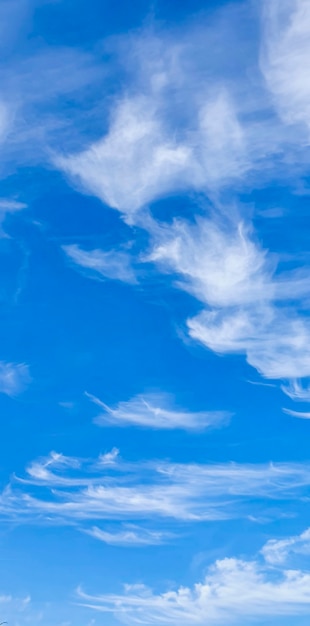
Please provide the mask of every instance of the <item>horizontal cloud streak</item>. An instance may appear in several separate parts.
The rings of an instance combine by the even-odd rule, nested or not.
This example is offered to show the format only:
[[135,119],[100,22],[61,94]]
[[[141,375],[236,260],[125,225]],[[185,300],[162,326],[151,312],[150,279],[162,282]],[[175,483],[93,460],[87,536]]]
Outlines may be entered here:
[[194,412],[178,410],[172,407],[170,397],[166,394],[148,394],[136,396],[127,402],[120,402],[116,408],[112,409],[92,394],[86,393],[86,396],[95,404],[103,409],[104,413],[95,419],[96,423],[103,426],[110,424],[121,426],[128,426],[132,425],[157,429],[168,429],[201,430],[214,427],[220,427],[226,424],[229,420],[231,414],[224,411],[209,411]]
[[0,502],[0,513],[3,519],[15,519],[25,523],[53,523],[78,526],[91,520],[136,520],[143,519],[156,520],[173,519],[183,523],[244,517],[259,511],[267,505],[263,501],[297,501],[307,493],[310,476],[310,466],[306,464],[237,465],[232,463],[222,464],[176,464],[165,462],[126,463],[118,457],[117,450],[95,459],[79,459],[54,453],[45,459],[37,460],[29,466],[25,478],[16,479],[3,491]]

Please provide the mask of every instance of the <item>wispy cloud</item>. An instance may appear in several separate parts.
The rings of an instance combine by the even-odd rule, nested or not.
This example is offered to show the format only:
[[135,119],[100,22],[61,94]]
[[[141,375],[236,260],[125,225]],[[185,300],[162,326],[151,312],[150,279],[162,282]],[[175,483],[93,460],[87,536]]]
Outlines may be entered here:
[[85,532],[92,537],[110,545],[114,545],[134,547],[138,546],[157,545],[164,543],[172,537],[171,533],[167,533],[158,531],[154,531],[142,528],[133,524],[125,524],[119,532],[108,532],[107,530],[103,530],[95,526],[84,531]]
[[12,397],[20,393],[25,390],[30,383],[31,379],[28,366],[25,364],[7,363],[9,362],[0,361],[0,392]]
[[310,375],[310,352],[307,348],[310,343],[310,328],[308,319],[298,316],[293,304],[294,300],[303,301],[309,287],[310,272],[281,274],[276,273],[276,258],[271,256],[256,243],[250,232],[241,224],[236,225],[230,221],[201,218],[194,225],[176,219],[172,225],[154,227],[154,247],[148,258],[160,265],[163,270],[175,274],[179,279],[178,286],[191,293],[207,307],[187,322],[190,336],[218,353],[245,353],[250,364],[266,377],[276,379]]
[[272,565],[276,565],[284,563],[291,555],[303,555],[308,556],[310,553],[310,529],[308,529],[299,535],[283,538],[285,539],[271,539],[266,543],[261,552],[265,560]]
[[302,412],[289,409],[285,408],[283,408],[283,412],[294,417],[301,419],[310,419],[310,412]]
[[[290,124],[301,123],[310,126],[310,85],[307,72],[307,62],[310,52],[310,45],[308,33],[310,26],[310,8],[307,0],[274,0],[270,2],[266,0],[264,4],[264,38],[262,46],[262,68],[269,88],[273,96],[276,107],[284,122]],[[302,145],[306,145],[301,132],[297,135]]]
[[200,520],[208,521],[261,515],[262,510],[266,510],[266,501],[282,502],[281,500],[296,502],[307,493],[310,476],[310,466],[306,464],[271,464],[267,465],[225,464],[185,464],[155,461],[129,463],[122,460],[116,449],[96,459],[79,459],[54,453],[48,457],[34,462],[28,467],[25,477],[16,479],[3,491],[0,502],[0,514],[3,519],[16,519],[24,523],[59,523],[79,526],[95,520],[131,520],[135,522],[142,518],[151,521],[173,519],[181,523],[194,523]]
[[303,382],[295,379],[293,379],[286,385],[282,385],[281,388],[284,393],[289,396],[292,400],[297,401],[306,402],[310,402],[310,385],[308,384],[304,385]]
[[120,402],[115,409],[111,408],[96,397],[86,392],[86,396],[95,404],[103,409],[104,413],[97,417],[95,421],[100,425],[104,426],[110,424],[121,426],[127,426],[132,425],[152,428],[157,429],[168,429],[201,430],[214,427],[219,427],[228,423],[231,414],[224,411],[209,411],[193,412],[175,409],[172,405],[171,399],[168,394],[147,394],[137,396],[126,402]]
[[[81,604],[101,612],[112,613],[121,620],[129,624],[178,624],[186,626],[192,624],[212,626],[216,624],[239,624],[245,620],[251,620],[303,615],[309,614],[310,598],[309,594],[310,576],[309,571],[280,568],[276,572],[260,559],[244,560],[233,558],[226,558],[217,561],[209,567],[204,579],[192,587],[183,586],[176,589],[171,588],[161,593],[156,593],[144,584],[126,584],[123,593],[117,594],[89,595],[79,588],[77,594]],[[282,564],[282,560],[275,557],[297,547],[298,537],[286,540],[287,545],[291,540],[291,545],[280,546],[281,542],[269,543],[263,549],[264,556],[273,566]],[[304,544],[308,539],[308,531],[299,540]]]
[[86,251],[82,249],[76,244],[71,245],[61,246],[64,252],[77,268],[81,268],[88,271],[94,278],[103,277],[133,284],[137,283],[136,275],[132,265],[131,255],[123,251],[113,250],[105,251],[98,249]]

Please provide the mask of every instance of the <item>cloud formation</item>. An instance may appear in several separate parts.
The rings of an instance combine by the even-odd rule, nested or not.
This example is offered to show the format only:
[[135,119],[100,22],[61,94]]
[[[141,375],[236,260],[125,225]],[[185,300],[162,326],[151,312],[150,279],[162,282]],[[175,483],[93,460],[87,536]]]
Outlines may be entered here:
[[155,593],[143,584],[134,585],[126,584],[123,593],[118,594],[89,595],[80,588],[76,591],[81,604],[103,613],[112,613],[122,621],[129,624],[170,624],[211,626],[219,624],[239,624],[254,620],[281,617],[304,615],[309,614],[310,598],[309,593],[310,575],[308,571],[281,568],[277,572],[271,571],[266,564],[257,559],[251,561],[232,558],[226,558],[217,561],[209,567],[204,579],[192,587],[183,586],[160,593]]
[[96,397],[86,392],[86,396],[95,404],[105,411],[95,419],[96,423],[102,426],[111,424],[121,426],[128,426],[132,425],[157,429],[178,429],[199,431],[214,427],[220,427],[228,423],[231,414],[224,411],[207,411],[193,412],[175,409],[168,394],[151,394],[139,395],[126,402],[120,402],[115,409],[111,408]]
[[32,524],[52,523],[89,528],[88,522],[97,520],[136,521],[143,519],[158,523],[168,519],[181,523],[221,520],[259,515],[266,507],[266,501],[297,503],[307,492],[310,476],[310,466],[306,464],[272,464],[258,465],[226,463],[220,464],[171,463],[167,461],[125,462],[119,457],[118,450],[114,449],[96,459],[79,459],[52,452],[46,459],[40,459],[30,464],[24,478],[17,478],[3,490],[0,501],[0,514],[2,518]]

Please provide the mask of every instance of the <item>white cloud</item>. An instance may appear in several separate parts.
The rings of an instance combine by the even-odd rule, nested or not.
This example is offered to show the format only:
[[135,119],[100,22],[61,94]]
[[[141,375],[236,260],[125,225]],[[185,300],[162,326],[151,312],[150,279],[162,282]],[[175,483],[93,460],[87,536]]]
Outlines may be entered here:
[[107,278],[134,284],[137,282],[134,269],[132,267],[131,255],[124,252],[115,250],[105,251],[98,249],[87,251],[82,249],[77,245],[67,245],[61,247],[69,259],[77,266],[93,272],[93,277],[103,276]]
[[123,593],[94,596],[88,595],[80,587],[77,592],[82,604],[97,611],[110,612],[123,621],[129,624],[167,624],[187,626],[194,624],[204,626],[219,624],[245,624],[258,619],[305,615],[309,614],[310,600],[309,590],[310,582],[310,575],[308,571],[281,569],[276,575],[258,561],[249,561],[227,558],[215,562],[208,570],[203,580],[192,587],[184,586],[157,594],[143,584],[135,585],[126,585]]
[[287,414],[300,419],[310,419],[310,412],[305,412],[295,411],[290,409],[284,408],[283,411]]
[[17,395],[26,389],[30,383],[31,379],[28,366],[24,364],[8,363],[9,362],[0,361],[0,393],[3,393],[9,396],[13,396]]
[[310,556],[310,529],[308,529],[299,535],[298,535],[278,540],[274,539],[268,541],[263,548],[261,552],[266,562],[275,565],[282,564],[293,554]]
[[150,521],[172,519],[183,523],[253,516],[261,516],[262,512],[267,510],[271,501],[297,502],[307,493],[310,477],[310,466],[306,464],[237,465],[232,463],[222,464],[180,464],[156,461],[132,463],[122,461],[116,449],[97,459],[77,459],[53,453],[48,457],[34,462],[28,467],[26,477],[14,480],[3,492],[0,501],[0,514],[3,519],[17,519],[23,523],[52,522],[68,525],[79,525],[98,520],[128,520],[137,521],[142,518]]
[[297,401],[306,402],[310,402],[310,384],[304,386],[300,380],[293,379],[286,385],[282,385],[281,388],[284,393],[289,396],[292,400]]
[[130,220],[132,215],[137,209],[158,197],[174,190],[186,187],[191,163],[191,148],[180,144],[171,138],[167,138],[151,99],[140,97],[138,98],[127,98],[119,103],[113,116],[109,132],[105,138],[94,144],[84,152],[71,157],[58,157],[55,164],[68,174],[81,182],[85,189],[100,198],[104,203],[123,212]]
[[96,526],[86,530],[84,532],[96,539],[110,545],[129,546],[135,547],[136,546],[158,545],[164,543],[169,538],[171,538],[171,534],[158,531],[153,531],[142,528],[132,524],[125,524],[122,531],[114,532],[110,532],[101,529]]
[[154,241],[153,248],[147,259],[156,262],[163,270],[178,275],[178,286],[194,295],[206,308],[187,322],[190,336],[217,353],[245,353],[249,363],[267,378],[289,378],[310,376],[310,320],[297,315],[294,300],[303,301],[309,288],[310,272],[282,274],[276,274],[276,258],[272,257],[255,242],[251,235],[244,227],[226,219],[211,220],[202,217],[195,225],[178,220],[168,226],[154,226],[153,233]]
[[[276,106],[285,123],[303,123],[310,127],[310,82],[308,70],[308,62],[310,51],[309,31],[310,27],[310,7],[307,0],[266,0],[264,14],[264,31],[265,35],[262,48],[262,67],[269,89],[273,95]],[[299,134],[301,145],[309,142]]]
[[229,412],[219,411],[208,411],[192,412],[174,409],[171,405],[171,398],[166,394],[147,394],[137,396],[126,402],[120,402],[115,409],[112,409],[92,394],[86,393],[86,395],[92,402],[100,407],[104,410],[103,414],[96,418],[95,422],[103,426],[110,424],[121,426],[133,425],[158,429],[168,429],[201,430],[208,428],[221,426],[227,423],[230,417]]

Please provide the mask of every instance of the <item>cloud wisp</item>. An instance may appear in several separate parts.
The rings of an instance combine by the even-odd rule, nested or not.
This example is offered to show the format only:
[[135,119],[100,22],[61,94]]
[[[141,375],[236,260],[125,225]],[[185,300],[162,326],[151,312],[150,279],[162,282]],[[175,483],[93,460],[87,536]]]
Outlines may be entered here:
[[28,386],[31,382],[31,379],[28,366],[25,364],[19,364],[0,361],[0,392],[9,396],[13,397],[24,391]]
[[291,555],[303,555],[308,556],[310,553],[310,529],[307,529],[299,535],[283,538],[285,539],[271,539],[266,543],[261,552],[266,562],[272,565],[284,564]]
[[74,244],[62,246],[63,251],[76,269],[87,271],[87,275],[96,279],[105,278],[132,284],[137,284],[136,274],[132,266],[132,260],[131,255],[125,252],[116,250],[103,251],[99,249],[91,250],[86,250],[82,249],[77,245]]
[[103,413],[94,419],[98,425],[105,426],[112,424],[118,426],[138,426],[148,428],[168,430],[175,429],[181,429],[189,431],[199,431],[211,428],[221,427],[227,424],[231,416],[230,412],[220,411],[206,411],[194,412],[179,410],[173,407],[169,394],[158,393],[139,395],[126,402],[120,402],[114,409],[110,407],[95,396],[86,392],[85,395],[96,405],[103,409]]
[[159,545],[169,541],[173,537],[172,533],[151,530],[140,527],[134,524],[124,524],[119,531],[113,532],[99,528],[96,526],[83,531],[94,538],[109,545],[115,546],[138,547],[142,547],[152,545]]

